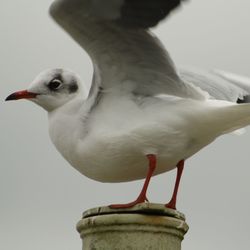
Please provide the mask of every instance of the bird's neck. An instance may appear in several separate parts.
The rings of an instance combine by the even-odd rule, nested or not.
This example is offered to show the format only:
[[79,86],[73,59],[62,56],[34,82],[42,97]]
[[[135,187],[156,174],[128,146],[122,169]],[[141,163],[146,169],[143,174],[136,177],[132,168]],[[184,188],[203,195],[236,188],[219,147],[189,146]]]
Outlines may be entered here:
[[72,157],[72,154],[77,146],[76,143],[79,138],[83,137],[86,133],[84,125],[84,121],[81,115],[81,109],[85,100],[78,98],[70,102],[55,110],[48,112],[49,128],[49,134],[51,139],[53,143],[57,149],[66,159],[70,160],[69,157]]

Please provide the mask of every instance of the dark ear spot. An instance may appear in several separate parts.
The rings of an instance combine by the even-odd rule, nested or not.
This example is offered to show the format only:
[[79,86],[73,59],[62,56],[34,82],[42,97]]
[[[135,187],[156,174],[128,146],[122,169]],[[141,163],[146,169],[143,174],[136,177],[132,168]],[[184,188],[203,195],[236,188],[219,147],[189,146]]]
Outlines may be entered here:
[[77,92],[78,88],[78,86],[76,82],[74,82],[70,84],[69,87],[69,93],[73,93]]

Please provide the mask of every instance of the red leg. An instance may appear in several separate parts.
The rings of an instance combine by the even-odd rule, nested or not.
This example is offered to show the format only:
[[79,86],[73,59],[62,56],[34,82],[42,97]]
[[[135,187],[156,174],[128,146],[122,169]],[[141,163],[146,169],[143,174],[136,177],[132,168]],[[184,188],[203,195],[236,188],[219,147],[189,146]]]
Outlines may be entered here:
[[184,166],[184,160],[180,160],[182,161],[178,162],[177,167],[177,174],[174,190],[172,197],[170,201],[170,202],[165,205],[167,208],[176,209],[176,207],[177,195],[180,181]]
[[127,208],[132,207],[137,204],[140,203],[142,203],[149,200],[147,199],[146,195],[147,191],[150,180],[154,171],[156,167],[156,156],[152,154],[148,154],[147,157],[149,161],[149,167],[147,175],[142,189],[137,199],[134,201],[130,203],[124,204],[118,204],[110,205],[111,208]]

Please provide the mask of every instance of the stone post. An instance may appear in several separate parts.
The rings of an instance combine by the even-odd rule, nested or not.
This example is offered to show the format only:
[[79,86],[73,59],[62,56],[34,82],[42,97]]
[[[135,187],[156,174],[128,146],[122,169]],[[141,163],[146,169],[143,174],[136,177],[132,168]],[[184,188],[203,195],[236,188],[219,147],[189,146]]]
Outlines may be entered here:
[[142,203],[128,209],[112,209],[108,207],[101,207],[88,210],[83,213],[83,218],[77,225],[77,229],[83,241],[83,250],[181,250],[181,242],[183,239],[185,234],[188,230],[188,225],[186,224],[184,215],[177,211],[166,208],[163,204]]

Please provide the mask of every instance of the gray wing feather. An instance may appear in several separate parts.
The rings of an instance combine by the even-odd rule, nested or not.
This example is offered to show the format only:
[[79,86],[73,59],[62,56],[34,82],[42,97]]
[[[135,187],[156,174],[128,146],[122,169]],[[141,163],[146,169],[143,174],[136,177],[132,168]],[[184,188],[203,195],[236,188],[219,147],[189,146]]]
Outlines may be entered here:
[[179,72],[180,76],[184,82],[188,82],[191,83],[205,91],[209,94],[211,98],[220,100],[224,100],[241,103],[244,102],[248,102],[249,98],[247,98],[250,93],[250,79],[233,74],[218,70],[212,70],[208,72],[203,71],[195,69],[186,68],[182,68]]

